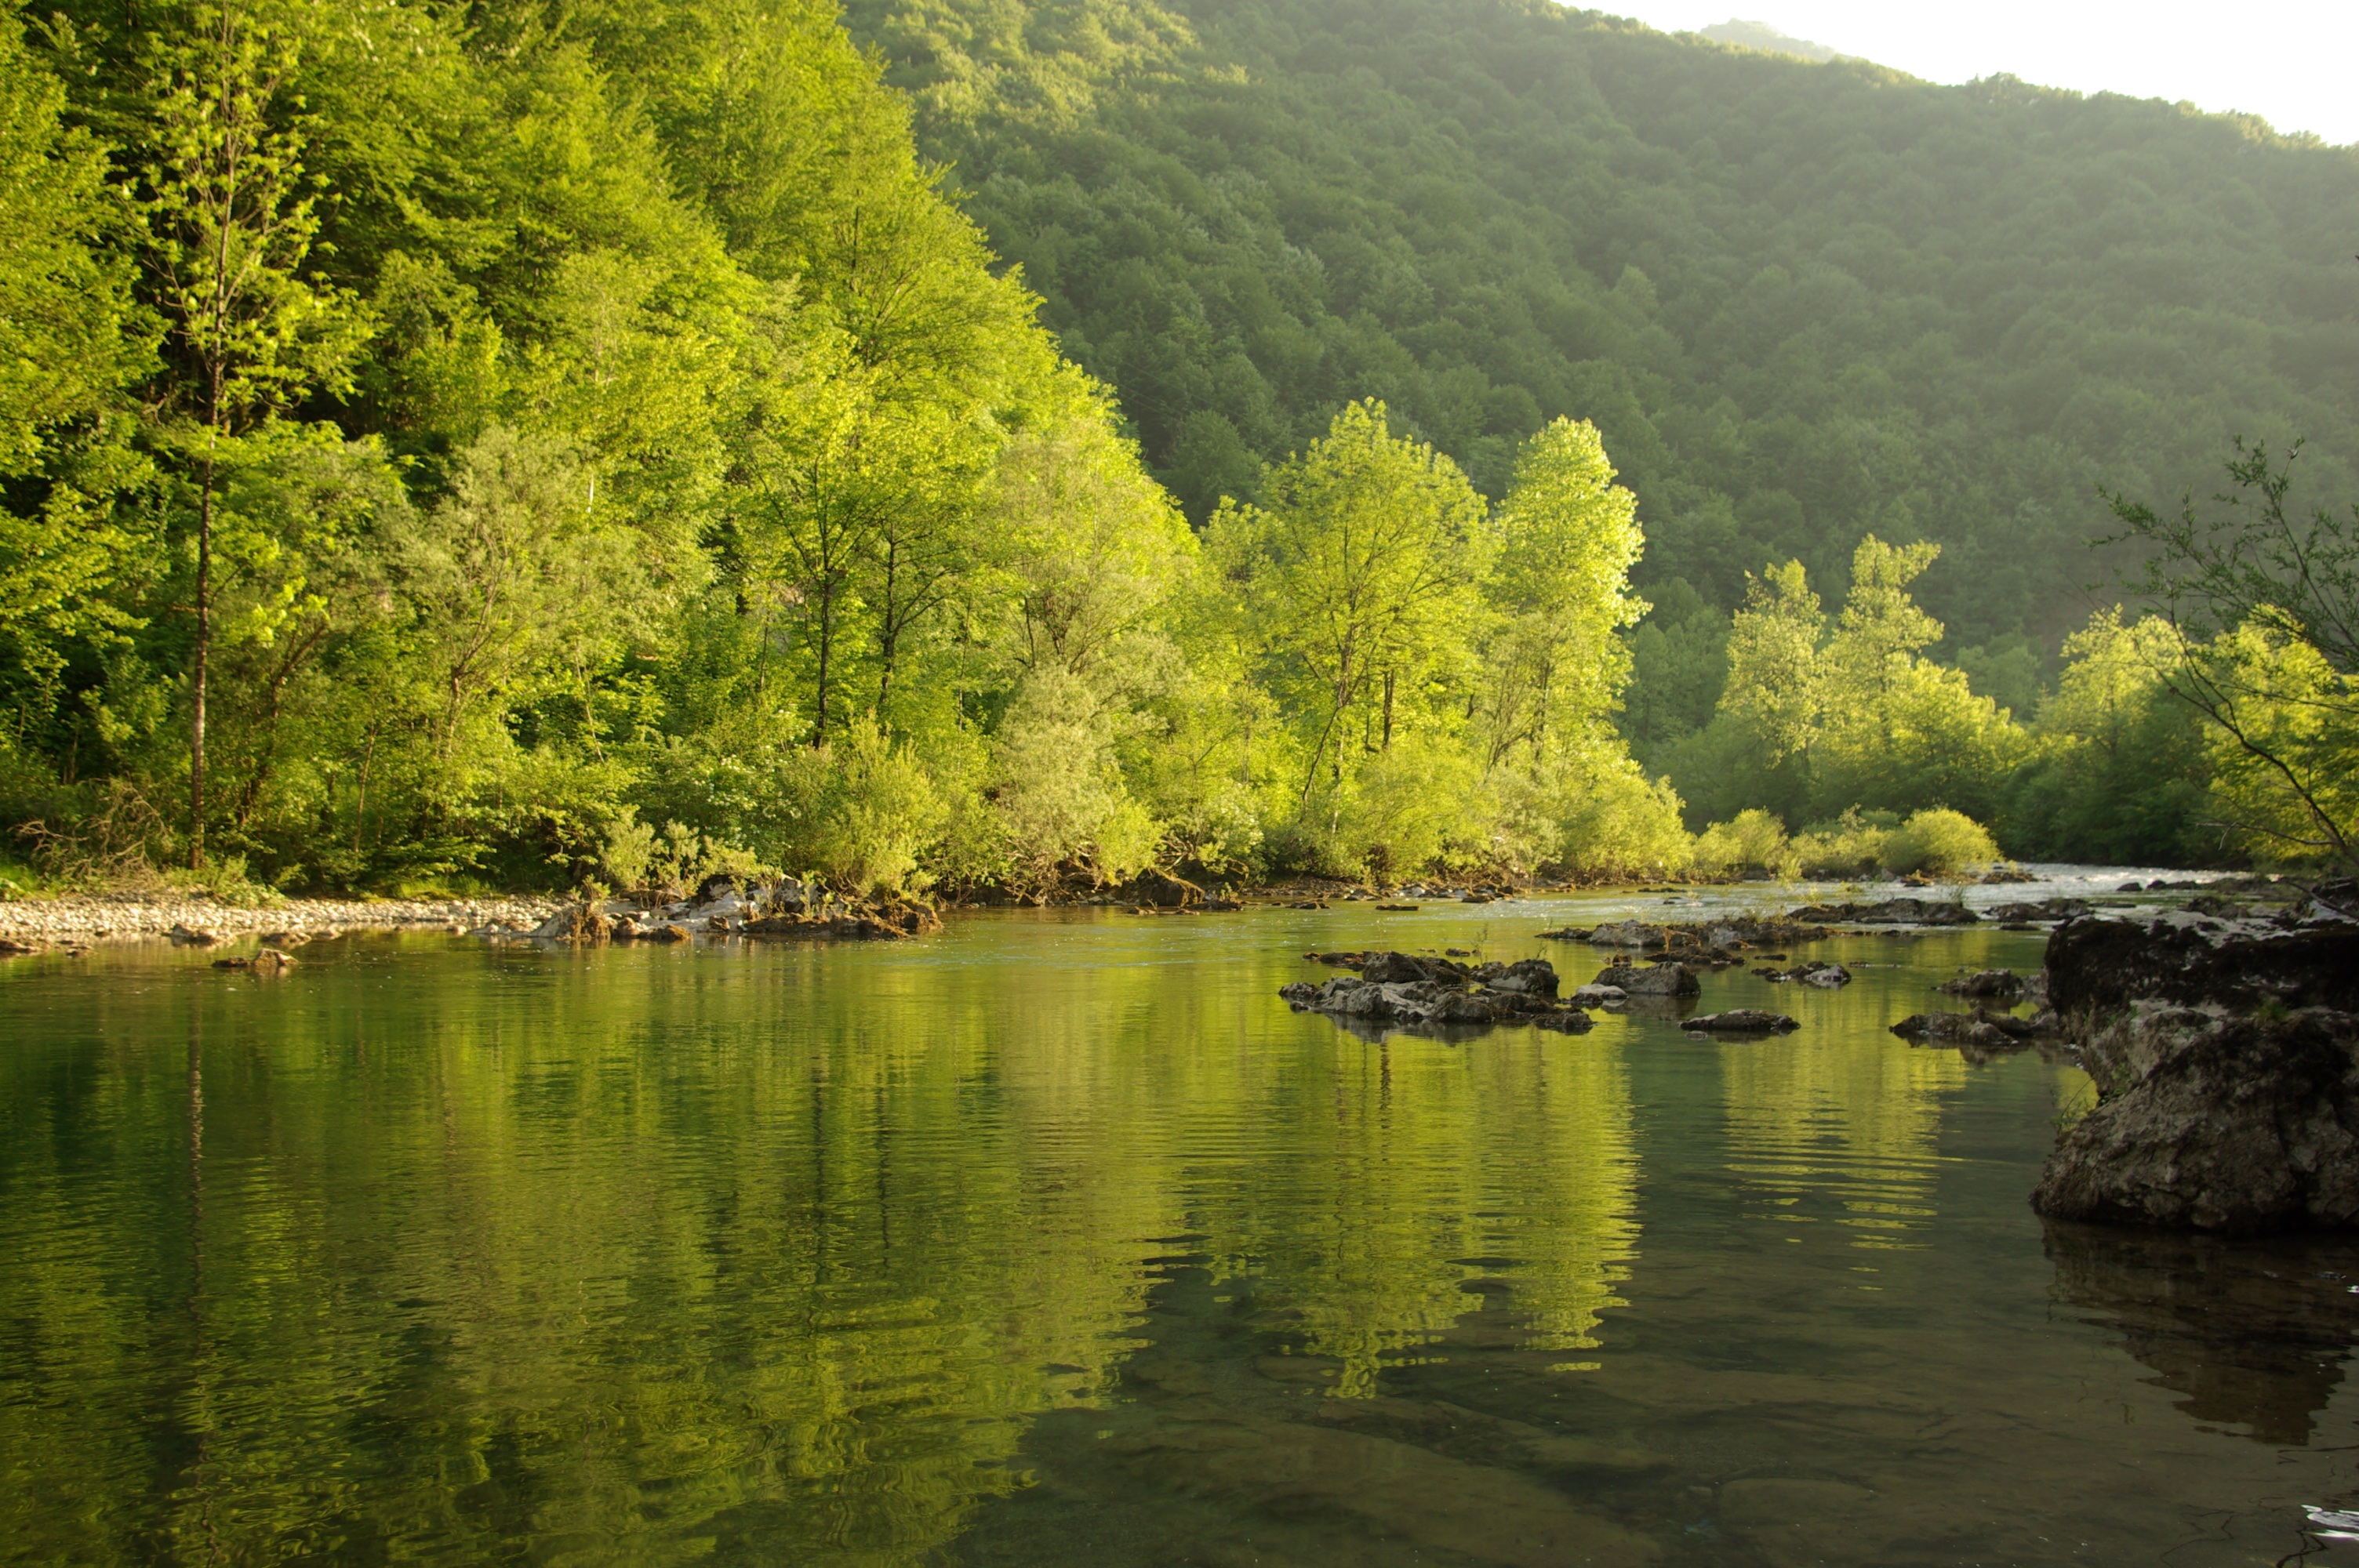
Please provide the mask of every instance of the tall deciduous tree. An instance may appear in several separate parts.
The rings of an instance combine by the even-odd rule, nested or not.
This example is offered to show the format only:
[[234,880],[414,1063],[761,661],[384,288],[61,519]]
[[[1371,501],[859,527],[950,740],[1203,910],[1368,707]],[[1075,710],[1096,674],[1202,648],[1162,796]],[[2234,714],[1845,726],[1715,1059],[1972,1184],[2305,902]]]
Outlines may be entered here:
[[1485,764],[1495,768],[1516,744],[1527,745],[1535,763],[1547,754],[1553,731],[1560,739],[1601,719],[1615,706],[1629,671],[1629,654],[1617,634],[1648,609],[1628,590],[1628,575],[1644,547],[1635,495],[1618,484],[1597,428],[1590,422],[1559,419],[1534,435],[1522,450],[1499,521],[1501,551],[1485,591],[1502,619],[1485,662],[1492,688]]
[[104,246],[117,229],[104,195],[103,151],[92,138],[60,124],[64,89],[27,51],[16,23],[0,24],[0,481],[25,481],[20,505],[0,505],[0,640],[43,682],[62,663],[60,643],[130,619],[103,595],[127,540],[56,460],[120,403],[121,388],[146,355],[146,334],[130,313],[129,268]]
[[1464,649],[1489,547],[1484,506],[1455,463],[1421,443],[1390,434],[1384,404],[1372,399],[1345,406],[1324,438],[1269,472],[1259,506],[1225,504],[1211,524],[1212,545],[1223,568],[1242,590],[1242,603],[1271,679],[1286,689],[1303,745],[1298,809],[1306,818],[1321,776],[1341,783],[1355,717],[1370,716],[1366,743],[1380,751],[1391,745],[1404,685],[1415,688],[1450,652]]
[[190,861],[204,864],[206,697],[213,626],[213,539],[223,465],[235,457],[234,447],[316,384],[342,384],[357,323],[343,295],[305,276],[318,224],[302,163],[307,117],[289,81],[300,57],[305,16],[265,0],[200,0],[176,26],[155,28],[145,46],[147,135],[144,207],[149,229],[157,306],[169,326],[168,397],[190,426],[176,441],[196,489],[194,635],[190,660]]
[[1807,755],[1816,739],[1821,709],[1819,650],[1826,622],[1818,595],[1810,588],[1800,561],[1770,567],[1757,577],[1747,573],[1745,603],[1734,615],[1728,643],[1728,676],[1720,706],[1764,744],[1771,762]]

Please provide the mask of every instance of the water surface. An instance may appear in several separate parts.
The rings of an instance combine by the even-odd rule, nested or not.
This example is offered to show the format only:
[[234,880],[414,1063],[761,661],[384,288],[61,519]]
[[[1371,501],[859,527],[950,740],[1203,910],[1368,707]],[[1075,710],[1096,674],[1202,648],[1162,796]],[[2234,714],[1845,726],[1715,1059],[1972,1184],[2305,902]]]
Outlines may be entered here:
[[[979,915],[907,946],[559,950],[368,935],[314,945],[278,979],[212,969],[203,954],[123,946],[0,968],[0,1559],[15,1562],[1706,1564],[2359,1562],[2359,1552],[2300,1534],[2301,1507],[2359,1498],[2359,1410],[2341,1370],[2359,1313],[2359,1251],[2345,1242],[2225,1247],[2112,1232],[2044,1232],[2023,1201],[2082,1076],[2032,1051],[1977,1063],[1885,1032],[1959,968],[2038,965],[2040,936],[1992,930],[1823,943],[1861,978],[1832,994],[1718,973],[1701,1006],[1777,1005],[1804,1023],[1782,1040],[1718,1043],[1659,1017],[1602,1018],[1593,1033],[1361,1038],[1274,998],[1310,950],[1373,945],[1550,956],[1577,982],[1603,959],[1535,934],[1662,904],[1626,895],[1378,914],[1363,906],[1154,919],[1099,911]],[[1686,914],[1768,893],[1676,899]]]

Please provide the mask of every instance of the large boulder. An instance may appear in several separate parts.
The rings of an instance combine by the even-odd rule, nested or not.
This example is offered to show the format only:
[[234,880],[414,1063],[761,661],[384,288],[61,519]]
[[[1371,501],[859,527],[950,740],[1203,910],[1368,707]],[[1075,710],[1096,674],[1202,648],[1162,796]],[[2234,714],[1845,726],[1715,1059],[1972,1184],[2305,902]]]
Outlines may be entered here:
[[2243,1234],[2359,1226],[2359,1016],[2321,1008],[2229,1018],[2209,1010],[2146,1007],[2114,1022],[2083,1044],[2082,1061],[2100,1088],[2100,1102],[2061,1139],[2031,1200],[2049,1217]]
[[2049,938],[2046,958],[2049,1003],[2067,1017],[2098,1021],[2147,999],[2187,1007],[2211,1005],[2244,1011],[2268,1001],[2286,1008],[2321,1007],[2359,1012],[2359,924],[2330,916],[2288,925],[2269,918],[2230,920],[2172,913],[2144,919],[2077,918],[2059,927]]
[[1618,988],[1629,998],[1671,998],[1701,995],[1701,978],[1680,962],[1669,962],[1648,966],[1613,965],[1603,969],[1592,980],[1591,985]]

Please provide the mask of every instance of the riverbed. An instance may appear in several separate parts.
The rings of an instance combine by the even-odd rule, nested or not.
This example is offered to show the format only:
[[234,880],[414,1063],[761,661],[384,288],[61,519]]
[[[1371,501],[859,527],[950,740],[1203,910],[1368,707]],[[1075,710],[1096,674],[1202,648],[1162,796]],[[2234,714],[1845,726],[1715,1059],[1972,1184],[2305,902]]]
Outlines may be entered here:
[[[2038,932],[1843,935],[1788,955],[1841,959],[1858,978],[1832,992],[1714,971],[1698,1008],[1774,1007],[1802,1024],[1782,1038],[1713,1041],[1661,1016],[1601,1014],[1592,1033],[1361,1036],[1277,999],[1310,951],[1375,946],[1551,958],[1572,984],[1608,958],[1537,934],[1567,924],[1791,906],[1802,895],[1763,889],[1153,917],[1102,909],[973,914],[908,944],[576,949],[368,932],[310,945],[287,974],[215,969],[216,952],[140,944],[12,960],[0,979],[0,1560],[1083,1564],[1797,1564],[2359,1562],[2354,1547],[2305,1533],[2303,1507],[2359,1499],[2359,1403],[2343,1372],[2359,1322],[2359,1248],[2345,1240],[2212,1246],[2167,1237],[2044,1229],[2024,1202],[2057,1127],[2090,1093],[2063,1054],[2028,1049],[1976,1061],[1886,1032],[1961,969],[2038,966]],[[1975,903],[2106,888],[2119,873],[2057,874],[2033,888],[1973,889]]]

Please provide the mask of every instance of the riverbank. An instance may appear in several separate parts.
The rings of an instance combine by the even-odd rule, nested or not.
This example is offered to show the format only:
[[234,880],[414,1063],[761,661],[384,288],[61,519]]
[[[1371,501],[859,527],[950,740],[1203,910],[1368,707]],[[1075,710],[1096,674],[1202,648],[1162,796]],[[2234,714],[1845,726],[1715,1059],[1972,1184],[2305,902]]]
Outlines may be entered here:
[[237,906],[197,895],[155,891],[27,899],[0,903],[0,942],[18,948],[76,946],[92,942],[169,937],[176,929],[224,940],[292,931],[311,935],[356,928],[476,928],[495,924],[529,930],[563,905],[560,899],[528,896],[429,900],[332,900],[290,898],[268,905]]

